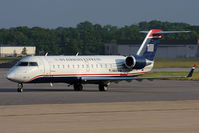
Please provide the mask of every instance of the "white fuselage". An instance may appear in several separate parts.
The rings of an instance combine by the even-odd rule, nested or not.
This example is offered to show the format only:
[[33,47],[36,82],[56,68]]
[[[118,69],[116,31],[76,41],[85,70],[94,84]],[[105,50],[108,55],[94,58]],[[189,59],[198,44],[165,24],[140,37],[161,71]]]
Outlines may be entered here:
[[59,82],[63,82],[68,83],[72,82],[73,79],[90,76],[96,77],[107,76],[111,77],[116,76],[137,76],[145,73],[152,70],[153,64],[153,63],[149,65],[142,69],[129,69],[124,66],[125,56],[28,56],[19,61],[19,62],[38,63],[35,66],[27,65],[18,66],[19,63],[12,67],[12,69],[8,72],[7,77],[10,80],[20,83],[32,83]]

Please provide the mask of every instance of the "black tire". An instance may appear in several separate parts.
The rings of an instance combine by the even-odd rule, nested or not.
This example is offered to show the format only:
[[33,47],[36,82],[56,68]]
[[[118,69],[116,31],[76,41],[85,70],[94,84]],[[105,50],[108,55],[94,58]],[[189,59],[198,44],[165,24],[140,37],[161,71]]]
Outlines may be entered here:
[[74,91],[82,91],[83,89],[83,88],[82,84],[74,84]]
[[99,85],[99,91],[107,91],[108,89],[108,85],[100,84]]
[[17,85],[19,86],[18,87],[17,92],[23,92],[23,84],[21,83]]
[[17,92],[23,92],[23,88],[19,88],[18,87]]

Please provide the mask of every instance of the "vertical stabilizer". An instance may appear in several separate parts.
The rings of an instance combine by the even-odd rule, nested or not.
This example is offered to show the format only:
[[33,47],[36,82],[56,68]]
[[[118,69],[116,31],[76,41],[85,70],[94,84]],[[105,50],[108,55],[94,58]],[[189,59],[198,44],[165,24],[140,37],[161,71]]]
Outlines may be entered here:
[[149,31],[141,31],[141,33],[147,33],[147,35],[144,40],[142,44],[137,53],[138,56],[141,56],[147,59],[152,61],[154,58],[158,47],[158,43],[159,43],[161,38],[163,34],[167,34],[180,33],[186,33],[191,31],[164,31],[157,29],[153,29]]
[[145,31],[141,33],[148,33],[143,42],[137,53],[138,56],[142,56],[149,60],[153,60],[155,56],[158,46],[157,44],[159,43],[162,36],[162,34],[160,34],[164,31],[158,29],[155,29],[151,30],[149,32],[145,32]]

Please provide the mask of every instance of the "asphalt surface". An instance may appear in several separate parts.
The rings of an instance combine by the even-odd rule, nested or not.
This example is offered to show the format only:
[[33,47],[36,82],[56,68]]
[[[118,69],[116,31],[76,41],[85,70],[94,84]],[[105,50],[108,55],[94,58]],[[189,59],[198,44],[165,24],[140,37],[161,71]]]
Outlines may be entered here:
[[56,84],[52,87],[48,84],[24,84],[24,92],[20,93],[16,92],[17,84],[7,80],[5,77],[5,75],[8,69],[0,69],[0,105],[18,105],[41,104],[59,104],[82,103],[91,103],[114,102],[122,102],[145,101],[162,101],[185,100],[199,100],[199,81],[186,81],[164,80],[157,80],[151,81],[145,80],[141,82],[135,81],[129,82],[123,81],[117,84],[114,83],[110,85],[109,91],[105,92],[99,92],[97,86],[97,85],[84,85],[84,91],[80,92],[74,92],[72,86],[68,87],[67,84]]

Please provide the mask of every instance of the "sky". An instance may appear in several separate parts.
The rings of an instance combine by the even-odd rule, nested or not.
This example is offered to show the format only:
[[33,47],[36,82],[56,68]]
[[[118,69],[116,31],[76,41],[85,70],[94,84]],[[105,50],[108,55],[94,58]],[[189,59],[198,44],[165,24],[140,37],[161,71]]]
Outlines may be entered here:
[[174,22],[184,22],[193,25],[199,25],[199,0],[0,0],[0,28],[8,28],[20,26],[25,26],[32,27],[37,26],[47,28],[68,27],[74,27],[81,22],[89,21],[95,24],[107,25],[108,24],[116,26],[122,27],[126,25],[136,24],[142,21],[147,21],[156,20]]

